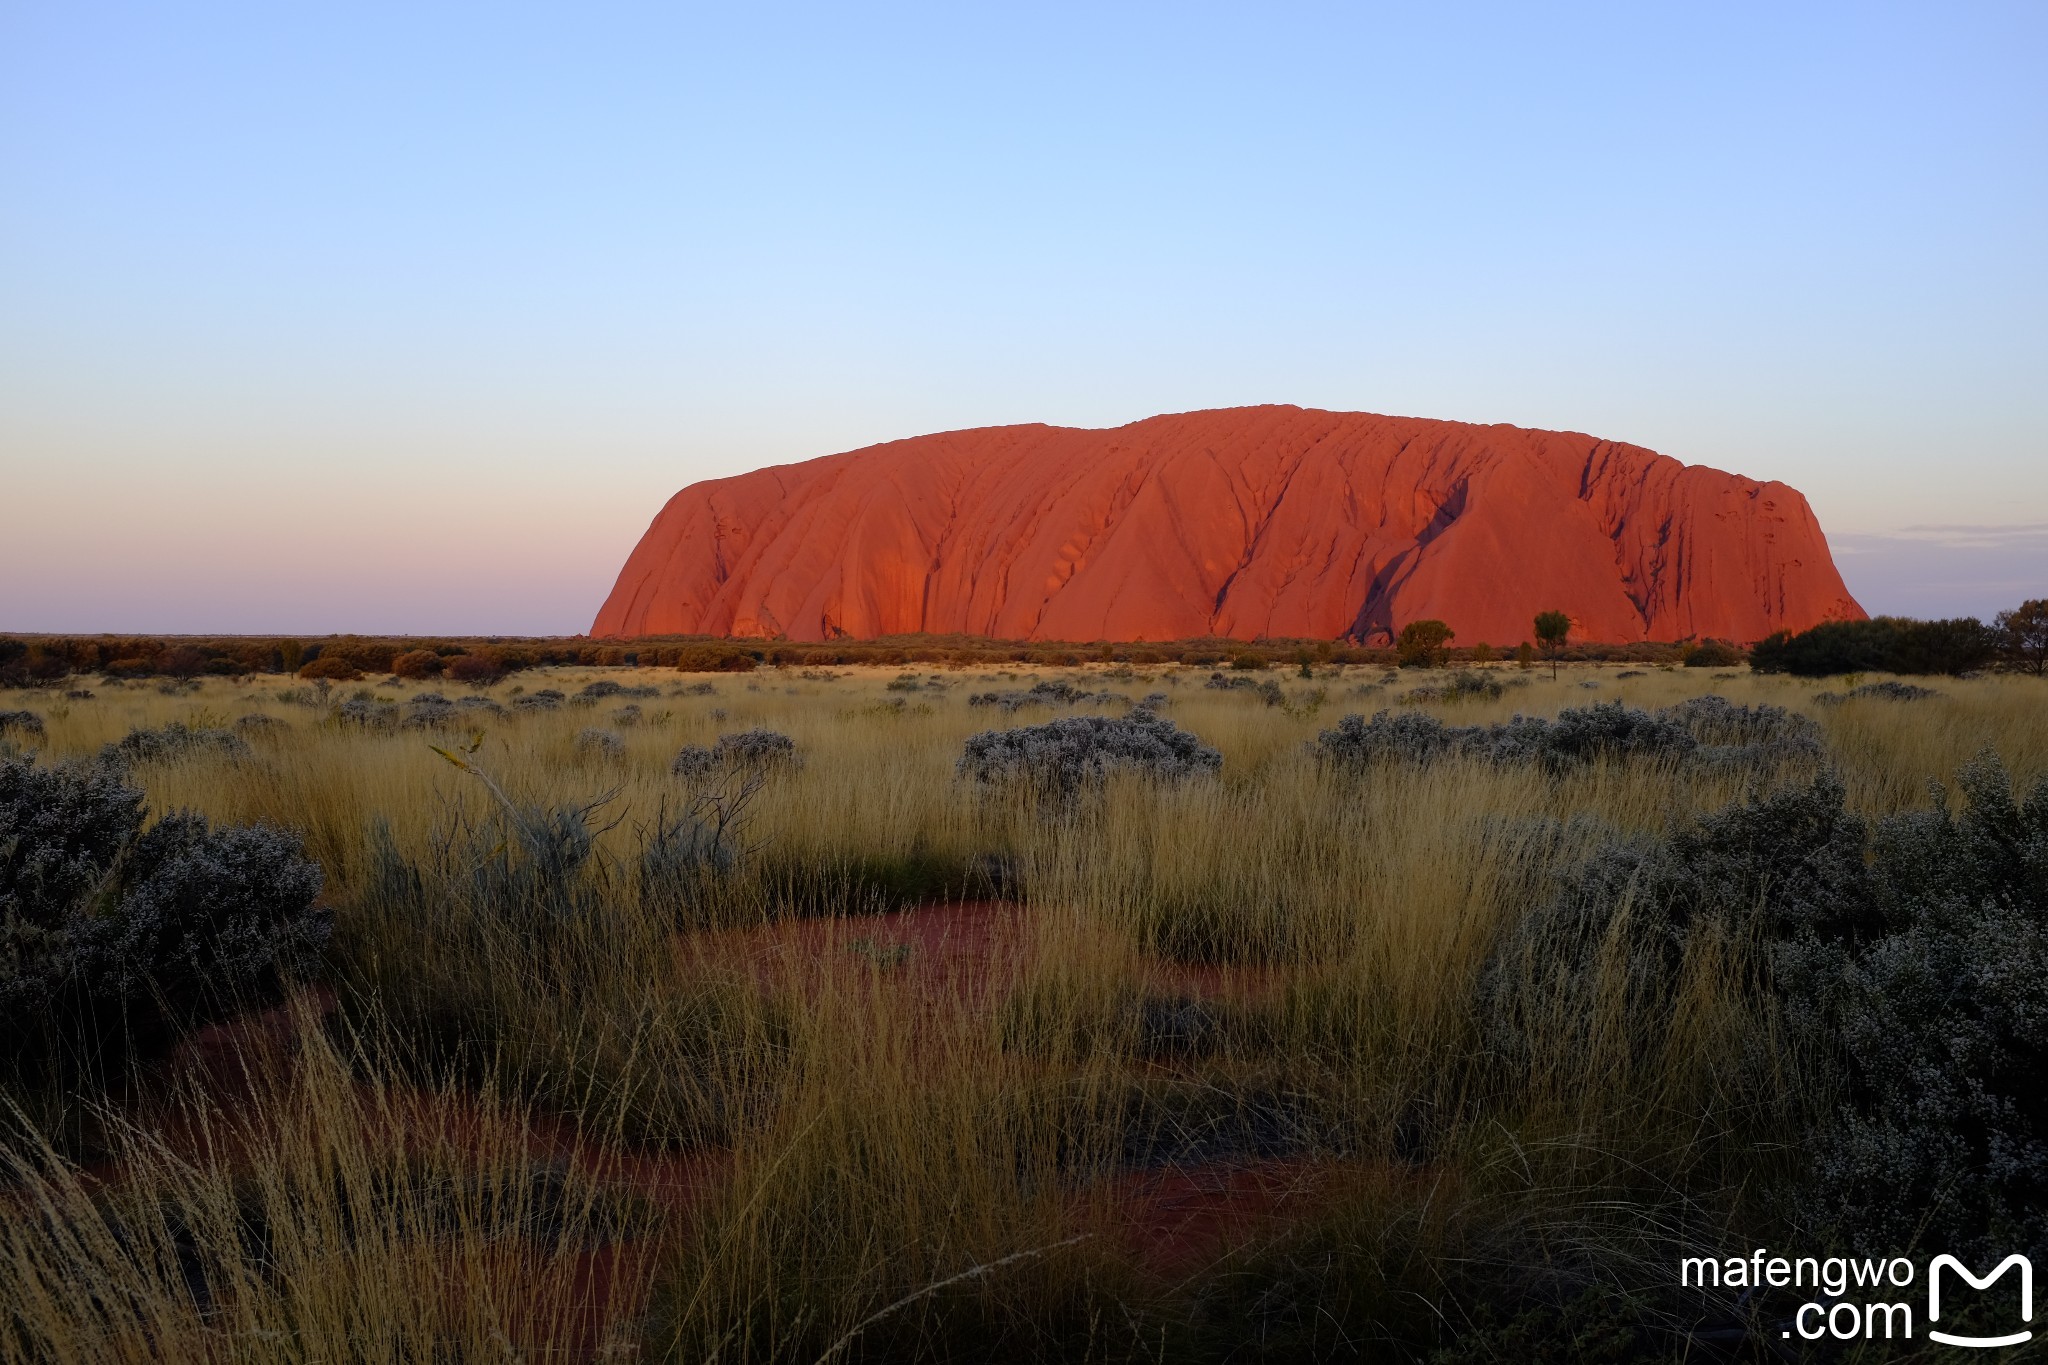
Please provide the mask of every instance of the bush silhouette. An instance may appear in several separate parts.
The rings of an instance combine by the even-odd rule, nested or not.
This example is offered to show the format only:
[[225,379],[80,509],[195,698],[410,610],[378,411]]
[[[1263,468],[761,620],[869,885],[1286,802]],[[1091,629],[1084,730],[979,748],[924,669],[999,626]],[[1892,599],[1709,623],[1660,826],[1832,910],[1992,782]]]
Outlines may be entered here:
[[1910,674],[1957,674],[1983,667],[1995,657],[1999,634],[1973,618],[1927,621],[1895,617],[1879,617],[1864,621],[1828,621],[1796,635],[1780,630],[1756,645],[1750,659],[1755,671],[1816,677],[1855,672],[1882,671]]

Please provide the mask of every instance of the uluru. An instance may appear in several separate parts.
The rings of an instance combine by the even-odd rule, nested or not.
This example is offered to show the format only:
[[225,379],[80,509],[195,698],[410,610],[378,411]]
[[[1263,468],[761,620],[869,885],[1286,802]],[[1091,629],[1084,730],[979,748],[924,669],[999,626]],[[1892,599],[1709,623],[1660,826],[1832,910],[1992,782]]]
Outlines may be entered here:
[[666,503],[632,552],[591,628],[595,637],[698,634],[813,640],[932,632],[1060,641],[1322,638],[1384,643],[1409,620],[1443,619],[1462,643],[1522,641],[1538,611],[1569,612],[1578,638],[1607,643],[1716,637],[1739,642],[1864,614],[1839,575],[1818,522],[1800,492],[1581,433],[1261,405],[1164,415],[1105,430],[1019,424],[931,434],[687,486]]

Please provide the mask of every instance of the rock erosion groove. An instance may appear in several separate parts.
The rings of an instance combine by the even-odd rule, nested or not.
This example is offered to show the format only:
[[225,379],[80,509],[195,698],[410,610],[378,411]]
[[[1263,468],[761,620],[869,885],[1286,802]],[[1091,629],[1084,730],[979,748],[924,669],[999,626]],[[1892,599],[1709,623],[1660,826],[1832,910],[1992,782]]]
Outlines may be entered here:
[[1749,643],[1774,631],[1865,616],[1838,574],[1817,521],[1800,492],[1582,434],[1270,406],[1165,415],[1107,430],[1025,425],[933,434],[688,486],[667,502],[633,551],[591,628],[594,636],[702,634],[818,640],[923,632],[1064,641],[1292,637],[1388,642],[1406,621],[1446,620],[1461,643],[1521,641],[1537,611],[1560,608],[1574,617],[1574,638],[1604,643],[1713,637]]

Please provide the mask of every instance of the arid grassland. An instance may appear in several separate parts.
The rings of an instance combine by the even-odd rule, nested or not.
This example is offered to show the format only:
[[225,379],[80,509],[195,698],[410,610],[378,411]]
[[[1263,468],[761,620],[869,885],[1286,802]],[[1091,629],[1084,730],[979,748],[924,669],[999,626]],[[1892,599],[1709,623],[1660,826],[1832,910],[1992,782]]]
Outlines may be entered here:
[[[1677,1258],[1775,1248],[2041,1248],[2048,1217],[2048,684],[2033,676],[1811,680],[1640,664],[1434,670],[1303,662],[1299,667],[773,668],[713,677],[651,669],[533,668],[496,683],[80,679],[0,696],[0,743],[17,829],[0,841],[0,1024],[23,1039],[0,1076],[0,1361],[1148,1361],[1773,1359],[1784,1302],[1677,1287]],[[34,811],[115,809],[123,784],[144,793],[143,829],[184,810],[208,824],[79,851]],[[207,887],[233,883],[276,912],[219,909]],[[60,769],[75,786],[21,795]]]

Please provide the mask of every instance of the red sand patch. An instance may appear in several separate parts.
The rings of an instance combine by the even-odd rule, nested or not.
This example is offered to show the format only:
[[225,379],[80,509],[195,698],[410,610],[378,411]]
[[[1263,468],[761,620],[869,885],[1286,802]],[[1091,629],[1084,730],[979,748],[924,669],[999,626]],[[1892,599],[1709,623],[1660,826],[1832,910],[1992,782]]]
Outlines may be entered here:
[[[686,935],[679,942],[679,951],[696,964],[739,969],[759,987],[816,983],[823,973],[858,967],[864,960],[880,978],[923,993],[936,1002],[989,1002],[997,991],[1011,988],[1038,961],[1029,908],[1017,902],[986,900],[938,903],[900,911],[832,918],[792,919],[754,927]],[[1129,961],[1142,991],[1153,996],[1223,999],[1259,998],[1275,992],[1288,976],[1278,967],[1182,963],[1133,952]]]
[[1010,982],[1026,964],[1028,947],[1023,907],[1011,902],[978,901],[937,904],[913,909],[858,916],[785,920],[751,928],[692,934],[681,940],[680,951],[697,962],[741,969],[760,987],[815,979],[821,971],[843,971],[866,961],[880,976],[957,1000],[981,997],[992,984]]
[[[1009,901],[945,903],[857,917],[784,921],[752,928],[690,935],[677,946],[690,962],[741,974],[761,989],[784,989],[865,973],[868,979],[929,1019],[988,1008],[1023,977],[1037,956],[1028,908]],[[1114,1235],[1139,1264],[1160,1275],[1187,1275],[1297,1215],[1329,1187],[1335,1166],[1308,1160],[1237,1160],[1126,1173],[1112,1179],[1106,1193]],[[364,1118],[410,1149],[501,1144],[508,1138],[544,1163],[578,1166],[607,1189],[648,1200],[683,1221],[730,1178],[732,1152],[600,1148],[561,1118],[491,1115],[460,1097],[409,1092],[378,1095],[364,1088]],[[159,1135],[175,1153],[233,1158],[262,1139],[217,1116],[247,1113],[258,1094],[290,1073],[307,1011],[322,1017],[335,1007],[332,993],[321,990],[295,1003],[208,1027],[181,1044],[173,1067],[197,1079],[219,1114],[201,1123],[184,1106],[167,1106],[151,1115]],[[616,1325],[644,1311],[643,1293],[658,1245],[634,1238],[576,1252],[576,1306],[563,1348],[571,1359],[593,1359]],[[1129,964],[1142,991],[1157,996],[1213,999],[1258,997],[1284,979],[1274,969],[1194,966],[1134,955]],[[95,1169],[94,1178],[118,1183],[119,1169]],[[1105,1190],[1080,1197],[1093,1204]]]

